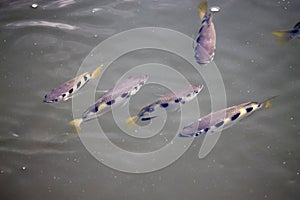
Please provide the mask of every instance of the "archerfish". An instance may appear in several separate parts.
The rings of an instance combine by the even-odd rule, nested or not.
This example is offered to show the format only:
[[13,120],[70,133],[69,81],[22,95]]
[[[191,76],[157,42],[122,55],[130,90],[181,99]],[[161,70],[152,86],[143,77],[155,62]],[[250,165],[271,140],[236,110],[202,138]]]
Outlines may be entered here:
[[58,102],[62,100],[65,101],[73,97],[74,94],[87,83],[90,79],[94,79],[98,77],[103,67],[103,65],[101,65],[97,68],[92,73],[86,72],[64,83],[58,87],[52,90],[46,94],[43,101],[46,103],[49,103]]
[[197,63],[201,65],[210,63],[213,60],[215,52],[216,44],[216,34],[213,22],[212,21],[212,14],[219,11],[219,7],[215,7],[212,9],[208,10],[208,4],[207,0],[203,0],[198,6],[199,16],[201,20],[201,25],[199,30],[198,35],[196,38],[196,45],[194,45],[194,50],[195,54],[194,56]]
[[81,118],[75,119],[70,122],[70,125],[72,125],[76,127],[77,131],[79,131],[81,123],[92,119],[95,118],[101,114],[103,114],[110,109],[112,105],[118,105],[126,103],[129,99],[132,96],[137,93],[144,84],[145,84],[149,77],[148,75],[140,75],[138,76],[130,77],[121,82],[114,87],[115,88],[110,89],[103,95],[92,105],[83,113]]
[[284,44],[293,39],[296,38],[300,41],[300,22],[298,22],[298,23],[294,25],[294,27],[290,30],[285,30],[273,31],[272,34],[276,36],[277,42],[280,44]]
[[271,101],[275,96],[266,100],[261,103],[255,102],[249,102],[234,106],[214,112],[207,115],[201,118],[197,121],[183,128],[182,132],[179,133],[179,137],[190,137],[199,136],[200,134],[218,132],[225,129],[230,127],[239,121],[247,117],[257,110],[264,108],[269,108],[271,105]]
[[149,114],[153,112],[157,109],[159,108],[168,110],[168,108],[174,108],[178,109],[180,108],[180,104],[185,104],[185,103],[190,101],[196,97],[198,93],[202,90],[203,86],[204,85],[197,85],[195,86],[191,86],[187,88],[183,89],[176,93],[171,93],[159,98],[159,99],[152,103],[144,107],[139,111],[137,115],[131,117],[126,120],[127,125],[131,127],[139,120],[143,121],[147,121],[157,117],[158,116],[153,116],[149,117]]

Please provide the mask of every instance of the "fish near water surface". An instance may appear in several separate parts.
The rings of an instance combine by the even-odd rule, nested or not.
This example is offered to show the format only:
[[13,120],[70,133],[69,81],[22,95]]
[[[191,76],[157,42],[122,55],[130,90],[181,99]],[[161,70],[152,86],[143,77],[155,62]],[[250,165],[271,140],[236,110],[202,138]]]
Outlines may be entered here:
[[261,103],[255,102],[249,102],[234,106],[221,110],[211,113],[201,118],[197,121],[183,128],[182,132],[179,133],[179,137],[191,137],[198,136],[205,133],[206,134],[220,131],[230,127],[239,121],[249,116],[254,112],[260,109],[265,108],[269,108],[271,105],[271,100],[275,98],[275,96],[266,100]]
[[214,25],[212,21],[212,13],[217,11],[218,13],[219,9],[214,10],[212,8],[210,12],[208,8],[208,4],[207,0],[203,0],[199,5],[198,8],[199,12],[199,16],[201,20],[201,25],[199,30],[198,35],[196,38],[196,44],[194,47],[194,51],[195,55],[194,56],[197,63],[201,65],[210,63],[213,59],[215,54],[216,42],[216,34]]
[[86,72],[64,83],[58,87],[52,90],[46,94],[43,101],[46,103],[49,103],[58,102],[62,100],[65,101],[73,97],[74,93],[75,93],[85,85],[90,79],[94,79],[98,77],[99,76],[101,71],[102,71],[103,65],[102,65],[92,72],[93,73]]
[[143,121],[147,121],[157,117],[158,116],[153,116],[149,117],[148,115],[153,112],[157,109],[159,108],[163,109],[167,109],[171,107],[178,109],[180,108],[180,104],[184,104],[194,99],[197,95],[202,90],[203,86],[204,85],[196,85],[198,86],[193,86],[183,89],[177,93],[176,94],[172,93],[166,95],[160,98],[156,101],[144,107],[139,111],[137,115],[131,117],[126,120],[127,125],[131,127],[139,120]]
[[112,105],[120,105],[128,101],[131,96],[135,95],[146,82],[150,76],[146,75],[142,75],[138,76],[130,77],[118,84],[103,95],[92,105],[84,112],[81,118],[75,119],[70,122],[70,125],[73,125],[79,132],[81,123],[95,118],[96,117],[101,114],[103,114],[110,109]]
[[300,41],[300,22],[299,22],[292,28],[294,29],[289,30],[285,30],[273,31],[272,34],[276,36],[277,42],[280,44],[284,44],[293,39],[296,38]]

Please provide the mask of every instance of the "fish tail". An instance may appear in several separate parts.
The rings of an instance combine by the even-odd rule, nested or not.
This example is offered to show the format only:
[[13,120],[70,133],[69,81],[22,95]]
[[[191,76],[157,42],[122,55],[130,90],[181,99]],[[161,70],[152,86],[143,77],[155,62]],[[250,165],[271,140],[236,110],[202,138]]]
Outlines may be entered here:
[[126,124],[130,127],[132,128],[132,126],[133,128],[136,122],[137,122],[138,118],[137,116],[133,116],[131,117],[126,120]]
[[274,96],[272,97],[267,99],[260,104],[262,108],[266,108],[267,109],[271,107],[271,101],[279,95]]
[[281,44],[281,45],[286,43],[292,39],[292,36],[290,31],[273,31],[272,34],[276,36],[276,39],[279,44]]
[[200,19],[204,19],[202,18],[207,14],[208,10],[208,4],[207,0],[203,0],[198,6],[199,15]]
[[99,77],[101,70],[102,72],[103,65],[100,65],[97,69],[92,72],[92,78],[94,79],[98,77]]
[[83,119],[81,118],[77,119],[75,119],[69,122],[70,125],[75,126],[77,132],[79,132],[81,130],[80,126],[83,121]]

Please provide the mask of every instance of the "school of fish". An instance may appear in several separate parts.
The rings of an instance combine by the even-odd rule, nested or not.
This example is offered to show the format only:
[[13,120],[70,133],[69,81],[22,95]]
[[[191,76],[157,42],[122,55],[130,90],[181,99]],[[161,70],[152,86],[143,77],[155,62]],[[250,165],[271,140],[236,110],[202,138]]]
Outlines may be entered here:
[[[178,137],[188,138],[210,133],[219,132],[232,126],[241,120],[251,115],[256,111],[265,108],[271,107],[271,101],[275,96],[261,102],[250,102],[244,103],[213,112],[184,127],[178,134]],[[95,118],[110,110],[113,105],[117,106],[125,103],[142,88],[150,77],[146,74],[136,76],[127,78],[110,89],[84,111],[81,117],[70,121],[70,125],[75,126],[76,130],[80,132],[80,125],[84,122]],[[201,21],[201,25],[195,40],[194,49],[194,57],[196,62],[201,65],[209,64],[214,59],[216,46],[216,34],[215,27],[212,20],[213,14],[219,11],[219,7],[213,7],[209,9],[207,0],[203,0],[198,7],[199,17]],[[199,84],[182,89],[175,93],[167,94],[153,102],[141,108],[139,112],[124,121],[127,125],[132,127],[139,121],[149,121],[160,116],[152,115],[155,111],[159,109],[168,111],[179,110],[182,105],[191,101],[196,98],[204,86]],[[46,103],[55,103],[61,101],[66,101],[71,98],[90,80],[99,77],[103,66],[102,64],[92,72],[86,72],[64,83],[46,94],[43,101]],[[300,21],[290,30],[285,30],[273,31],[272,34],[276,36],[278,43],[283,44],[295,38],[300,41]]]

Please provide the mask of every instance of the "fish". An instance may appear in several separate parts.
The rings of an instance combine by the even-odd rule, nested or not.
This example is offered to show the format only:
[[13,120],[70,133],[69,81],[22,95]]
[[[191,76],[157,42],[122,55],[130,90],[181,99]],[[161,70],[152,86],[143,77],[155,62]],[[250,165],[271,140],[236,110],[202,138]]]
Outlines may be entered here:
[[72,98],[74,94],[78,92],[90,79],[94,79],[98,77],[102,71],[103,65],[101,65],[95,69],[92,73],[86,72],[62,84],[58,87],[53,89],[44,96],[44,98],[43,102],[48,103],[50,103],[62,101],[66,101],[71,98]]
[[297,38],[300,42],[300,20],[298,23],[294,25],[294,27],[290,30],[285,30],[273,31],[272,34],[276,36],[277,43],[282,45],[295,38]]
[[127,102],[131,96],[135,95],[140,89],[147,81],[149,77],[149,75],[145,74],[143,75],[142,75],[130,77],[118,84],[113,88],[110,89],[104,94],[92,105],[87,108],[84,112],[81,117],[70,121],[70,125],[75,126],[75,127],[78,133],[79,132],[81,123],[93,119],[102,114],[103,114],[110,109],[112,105],[119,105],[123,104]]
[[218,7],[215,8],[217,9],[211,9],[210,12],[208,8],[208,4],[207,0],[204,0],[199,4],[198,9],[199,13],[199,17],[201,20],[201,25],[197,36],[195,40],[196,44],[195,46],[194,44],[194,57],[197,63],[201,65],[210,63],[214,58],[216,46],[216,34],[214,24],[212,20],[213,16],[212,14],[219,11]]
[[131,117],[126,120],[126,124],[130,127],[133,127],[138,120],[145,121],[147,121],[155,118],[158,116],[153,116],[149,117],[148,115],[153,112],[157,109],[159,108],[163,109],[167,109],[172,107],[174,108],[175,107],[179,108],[180,104],[184,104],[194,99],[197,95],[203,88],[202,84],[198,85],[195,85],[181,90],[175,94],[173,93],[168,94],[161,97],[159,99],[148,105],[143,107],[138,113],[138,114]]
[[274,96],[260,103],[256,102],[249,102],[234,106],[217,111],[209,114],[199,119],[195,122],[183,128],[182,132],[179,133],[179,137],[193,137],[198,136],[202,134],[207,134],[221,131],[226,129],[232,126],[241,120],[249,116],[256,111],[265,108],[271,108],[271,100],[277,96]]

